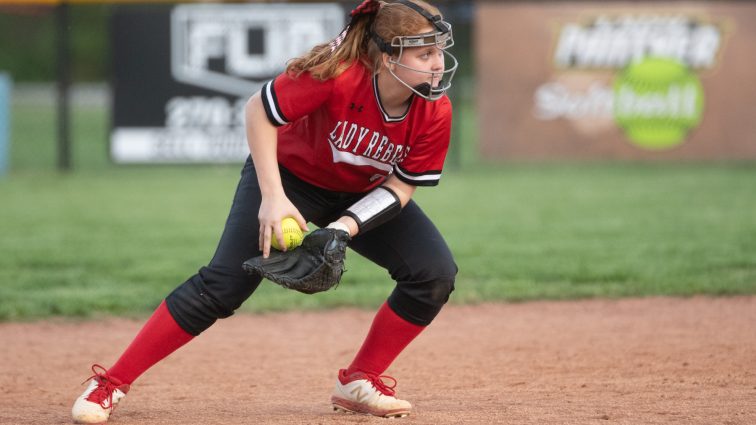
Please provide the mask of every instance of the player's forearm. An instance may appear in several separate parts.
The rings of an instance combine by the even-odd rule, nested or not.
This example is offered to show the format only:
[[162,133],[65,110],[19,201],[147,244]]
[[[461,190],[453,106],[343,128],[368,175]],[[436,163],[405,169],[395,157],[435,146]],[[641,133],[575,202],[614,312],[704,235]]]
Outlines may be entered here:
[[247,140],[255,167],[258,180],[263,196],[283,193],[283,189],[277,159],[277,130],[268,120],[260,96],[259,92],[250,98],[245,108],[246,130]]
[[413,195],[417,187],[406,183],[402,181],[394,175],[391,175],[382,185],[391,188],[399,198],[402,208],[407,204]]
[[[416,187],[405,183],[394,176],[390,176],[387,180],[377,192],[374,191],[369,193],[362,199],[349,208],[345,214],[336,221],[347,227],[336,226],[344,230],[348,229],[348,233],[353,237],[361,231],[368,230],[392,218],[399,213],[401,209],[408,203],[414,193]],[[387,192],[384,188],[390,189]]]

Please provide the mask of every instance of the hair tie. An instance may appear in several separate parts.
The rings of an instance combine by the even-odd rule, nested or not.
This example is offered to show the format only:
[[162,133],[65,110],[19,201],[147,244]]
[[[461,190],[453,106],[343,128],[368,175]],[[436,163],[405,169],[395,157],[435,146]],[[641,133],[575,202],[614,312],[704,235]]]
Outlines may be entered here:
[[350,12],[350,21],[336,38],[329,43],[330,49],[333,52],[342,44],[354,22],[359,17],[363,15],[368,15],[377,13],[381,6],[380,0],[364,0],[363,2]]
[[354,18],[360,15],[372,14],[377,13],[380,8],[380,2],[376,0],[364,0],[363,2],[350,12],[350,17]]

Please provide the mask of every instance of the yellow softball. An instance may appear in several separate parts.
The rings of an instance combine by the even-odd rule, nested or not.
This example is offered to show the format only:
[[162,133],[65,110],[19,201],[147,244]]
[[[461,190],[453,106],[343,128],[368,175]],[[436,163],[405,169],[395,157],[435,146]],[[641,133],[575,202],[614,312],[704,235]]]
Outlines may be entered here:
[[[282,220],[281,224],[284,241],[287,251],[297,247],[302,243],[304,236],[303,232],[294,218],[288,217]],[[276,249],[281,250],[281,248],[275,235],[272,235],[271,240],[271,246]]]

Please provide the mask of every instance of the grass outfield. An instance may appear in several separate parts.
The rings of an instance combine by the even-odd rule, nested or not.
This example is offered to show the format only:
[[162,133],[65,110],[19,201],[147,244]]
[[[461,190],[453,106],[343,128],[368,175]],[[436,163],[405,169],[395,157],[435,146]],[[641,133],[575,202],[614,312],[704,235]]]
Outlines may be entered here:
[[[416,199],[445,235],[461,269],[451,302],[462,303],[499,300],[562,299],[585,297],[756,293],[756,169],[753,165],[657,164],[572,164],[475,166],[467,163],[460,171],[446,172],[438,188],[419,188]],[[39,123],[52,120],[50,110],[17,106],[14,122],[13,173],[0,181],[0,268],[4,279],[0,285],[0,321],[54,316],[141,315],[153,309],[168,292],[210,259],[217,243],[238,177],[239,166],[162,167],[118,167],[107,164],[104,145],[105,121],[102,111],[78,111],[75,122],[77,171],[62,176],[50,170],[54,162],[48,126]],[[265,283],[241,309],[248,311],[325,308],[335,306],[377,306],[394,287],[386,272],[350,252],[347,263],[349,270],[338,289],[309,297]]]

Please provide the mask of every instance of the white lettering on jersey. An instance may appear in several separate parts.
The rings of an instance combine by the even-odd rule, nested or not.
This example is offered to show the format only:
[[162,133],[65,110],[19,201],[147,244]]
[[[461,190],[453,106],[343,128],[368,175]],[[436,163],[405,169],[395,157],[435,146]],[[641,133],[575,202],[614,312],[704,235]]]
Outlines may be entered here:
[[351,153],[355,153],[358,147],[359,147],[363,140],[366,136],[371,131],[369,128],[361,127],[360,130],[360,135],[358,136],[358,140],[354,147]]
[[392,165],[383,163],[366,157],[352,154],[351,153],[338,150],[334,144],[331,145],[334,163],[342,162],[359,166],[370,166],[384,171],[388,173],[393,169]]
[[405,151],[403,156],[402,154],[404,147],[403,145],[397,145],[396,148],[396,152],[393,159],[389,162],[392,163],[401,163],[407,155],[409,152],[409,148],[407,148],[406,153]]
[[[370,129],[347,121],[338,121],[328,137],[332,151],[334,163],[342,162],[360,166],[370,166],[389,173],[393,170],[393,163],[402,162],[410,150],[403,145],[396,145],[390,141],[388,137]],[[370,140],[362,150],[362,154],[357,154],[359,148],[367,138],[368,134],[371,134]],[[346,151],[351,147],[351,152]]]
[[372,155],[372,149],[374,148],[381,136],[379,132],[374,132],[372,137],[368,145],[364,151],[363,151],[362,155],[368,157]]
[[389,142],[388,138],[385,135],[381,140],[381,142],[372,158],[374,159],[378,159],[381,153],[385,147]]
[[357,131],[358,126],[354,123],[352,123],[348,132],[340,147],[340,148],[344,149],[348,149],[352,142]]
[[380,159],[381,162],[387,162],[393,152],[394,146],[396,145],[392,144],[389,144],[384,154]]
[[337,139],[336,138],[336,133],[341,125],[342,125],[342,121],[338,121],[338,122],[333,130],[329,135],[329,139],[333,144],[333,140]]

